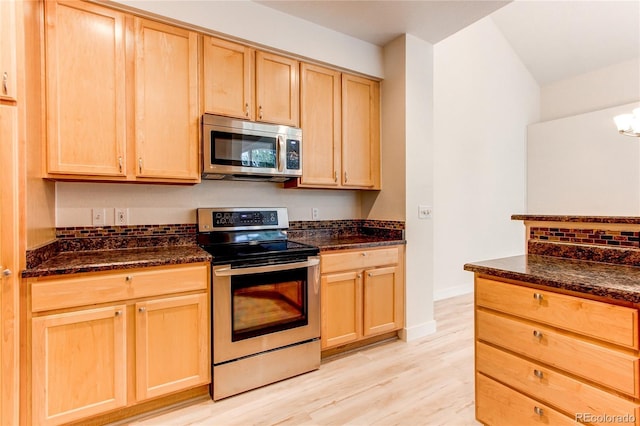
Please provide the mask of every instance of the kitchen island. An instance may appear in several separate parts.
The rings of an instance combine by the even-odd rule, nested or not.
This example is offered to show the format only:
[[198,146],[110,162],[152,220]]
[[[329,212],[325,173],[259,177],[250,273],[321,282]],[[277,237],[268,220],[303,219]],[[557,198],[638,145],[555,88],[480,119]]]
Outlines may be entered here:
[[527,254],[466,264],[463,268],[475,274],[476,418],[485,425],[605,423],[640,424],[640,361],[639,332],[640,278],[638,236],[640,221],[635,218],[516,215],[513,219],[526,221]]

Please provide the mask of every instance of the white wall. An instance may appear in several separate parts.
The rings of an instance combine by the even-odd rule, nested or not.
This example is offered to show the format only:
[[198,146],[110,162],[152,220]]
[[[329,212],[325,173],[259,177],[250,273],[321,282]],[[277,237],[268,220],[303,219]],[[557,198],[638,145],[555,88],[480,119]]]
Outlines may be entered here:
[[541,121],[547,121],[604,109],[640,100],[640,58],[636,59],[616,64],[590,72],[552,83],[541,88]]
[[436,300],[472,290],[473,275],[463,270],[463,263],[518,254],[524,253],[524,228],[521,222],[510,221],[510,215],[525,212],[525,166],[526,126],[539,120],[539,87],[533,78],[490,18],[485,18],[436,44],[434,49],[435,157],[434,178],[434,291]]
[[632,103],[531,125],[528,130],[528,212],[535,214],[604,215],[623,215],[640,216],[640,139],[618,134],[612,118],[616,115],[630,112],[635,107],[640,107],[640,103]]
[[316,206],[320,212],[317,220],[361,218],[361,212],[358,191],[282,189],[281,184],[261,182],[219,181],[204,181],[199,184],[191,186],[103,183],[80,183],[60,182],[56,184],[57,201],[56,210],[56,227],[91,226],[91,208],[106,208],[106,225],[114,225],[114,208],[129,208],[129,225],[196,223],[195,209],[199,207],[254,207],[283,206],[288,207],[290,220],[311,220],[311,209]]

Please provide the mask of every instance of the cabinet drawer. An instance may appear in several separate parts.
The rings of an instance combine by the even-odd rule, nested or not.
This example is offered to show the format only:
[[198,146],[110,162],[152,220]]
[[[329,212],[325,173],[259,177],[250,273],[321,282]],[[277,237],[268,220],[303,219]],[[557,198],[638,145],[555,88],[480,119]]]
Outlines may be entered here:
[[591,423],[596,424],[608,424],[605,419],[615,416],[628,422],[622,424],[640,425],[640,409],[638,404],[629,401],[535,363],[531,362],[488,345],[478,342],[476,346],[476,366],[478,371],[499,381],[540,401],[552,404],[565,412],[588,415],[597,420]]
[[137,298],[162,295],[166,294],[197,290],[206,290],[208,281],[208,264],[179,266],[130,270],[121,272],[97,273],[88,273],[66,278],[45,278],[31,281],[32,311],[36,312]]
[[481,374],[476,374],[476,416],[479,421],[487,425],[495,426],[530,425],[575,425],[574,420],[518,392],[508,388]]
[[526,318],[630,348],[638,349],[638,311],[634,309],[530,288],[482,278],[476,278],[476,303],[480,306]]
[[397,264],[399,260],[399,247],[389,247],[391,248],[358,250],[352,251],[344,251],[326,254],[321,254],[321,272],[324,273],[348,270],[363,269],[371,267]]
[[639,361],[636,357],[583,340],[560,333],[549,328],[501,316],[481,310],[476,310],[476,325],[477,339],[497,345],[515,352],[604,385],[633,396],[638,397],[639,369]]

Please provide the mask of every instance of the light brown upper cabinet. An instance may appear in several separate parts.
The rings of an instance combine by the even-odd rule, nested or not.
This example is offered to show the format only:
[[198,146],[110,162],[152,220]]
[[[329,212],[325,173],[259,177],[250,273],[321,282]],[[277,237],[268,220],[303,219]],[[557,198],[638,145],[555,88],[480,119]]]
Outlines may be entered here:
[[331,69],[303,63],[301,67],[301,127],[303,131],[303,175],[299,180],[287,182],[285,186],[292,187],[357,189],[380,189],[380,153],[379,82],[368,79],[341,73]]
[[353,187],[375,189],[380,189],[380,107],[379,82],[347,74],[342,74],[342,185],[346,187]]
[[244,45],[204,35],[203,60],[203,106],[204,112],[257,121],[295,126],[299,126],[299,61],[266,52],[257,51]]
[[198,181],[200,176],[199,169],[199,150],[198,127],[199,119],[198,96],[198,73],[197,66],[198,36],[195,32],[143,19],[135,18],[135,43],[136,49],[135,64],[135,148],[136,176],[140,178],[179,179]]
[[46,1],[45,5],[45,46],[47,117],[47,177],[64,179],[87,180],[183,182],[194,183],[199,181],[197,33],[145,20],[88,2],[68,1]]
[[16,53],[16,23],[15,0],[2,0],[0,3],[0,100],[4,100],[15,101],[17,88],[16,72],[17,68]]

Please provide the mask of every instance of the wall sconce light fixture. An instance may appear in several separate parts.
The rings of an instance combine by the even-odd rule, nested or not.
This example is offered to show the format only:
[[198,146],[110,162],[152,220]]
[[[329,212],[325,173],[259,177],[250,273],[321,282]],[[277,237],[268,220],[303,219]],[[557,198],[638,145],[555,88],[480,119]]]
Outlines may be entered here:
[[627,136],[640,137],[640,108],[635,108],[631,114],[624,114],[614,117],[614,121],[617,127],[619,133]]

